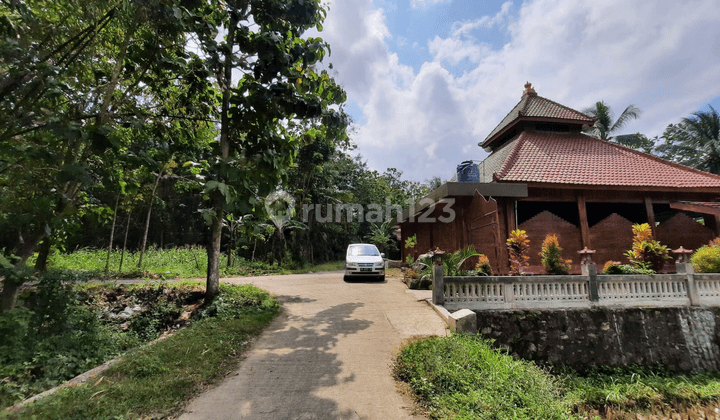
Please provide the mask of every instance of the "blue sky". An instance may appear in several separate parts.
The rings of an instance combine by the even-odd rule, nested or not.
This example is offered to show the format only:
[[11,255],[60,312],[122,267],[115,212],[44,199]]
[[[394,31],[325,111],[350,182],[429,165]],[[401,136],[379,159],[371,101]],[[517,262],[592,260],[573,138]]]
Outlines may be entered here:
[[355,122],[352,137],[370,167],[382,171],[391,166],[401,170],[409,180],[423,181],[437,175],[448,180],[461,160],[483,160],[487,155],[477,145],[519,100],[526,80],[531,82],[540,95],[581,111],[601,99],[618,113],[631,103],[643,110],[641,118],[626,127],[625,133],[641,132],[651,137],[662,134],[664,127],[710,104],[720,110],[720,11],[715,0],[658,1],[648,2],[617,0],[541,0],[511,1],[449,0],[330,0],[323,38],[331,44],[334,76],[348,91],[347,110]]

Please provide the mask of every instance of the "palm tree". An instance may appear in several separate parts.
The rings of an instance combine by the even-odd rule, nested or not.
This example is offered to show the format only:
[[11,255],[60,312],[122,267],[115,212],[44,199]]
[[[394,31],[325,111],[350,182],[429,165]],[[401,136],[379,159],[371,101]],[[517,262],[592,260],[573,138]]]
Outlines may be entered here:
[[389,222],[384,222],[381,224],[370,224],[370,232],[365,237],[366,240],[376,245],[381,252],[385,253],[389,251],[392,243],[391,236],[395,234],[396,228]]
[[663,135],[665,142],[656,148],[660,156],[667,159],[713,173],[720,174],[720,115],[711,105],[709,111],[698,111],[690,117],[684,118],[681,123],[675,125],[671,124],[666,129]]
[[597,119],[596,123],[589,129],[588,134],[604,140],[610,140],[628,147],[638,149],[642,149],[649,152],[652,146],[653,142],[646,137],[639,133],[635,134],[613,136],[613,134],[619,130],[632,120],[637,119],[641,113],[640,109],[630,104],[613,123],[613,113],[609,106],[603,101],[599,101],[592,107],[586,109],[582,112]]

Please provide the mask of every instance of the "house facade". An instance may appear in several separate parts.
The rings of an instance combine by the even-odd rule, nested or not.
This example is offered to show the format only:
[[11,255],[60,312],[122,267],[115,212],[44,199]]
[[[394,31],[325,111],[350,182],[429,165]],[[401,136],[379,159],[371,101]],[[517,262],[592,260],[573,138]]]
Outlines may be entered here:
[[601,265],[608,260],[628,262],[623,255],[632,245],[632,224],[649,223],[657,240],[671,248],[697,249],[719,235],[718,220],[720,213],[720,176],[669,162],[653,156],[584,134],[584,130],[596,122],[591,117],[538,95],[528,82],[519,102],[479,146],[491,153],[479,166],[479,183],[447,183],[404,212],[401,224],[402,240],[416,235],[417,245],[411,249],[403,248],[403,258],[438,248],[449,252],[473,244],[478,252],[487,255],[496,273],[507,274],[509,267],[505,241],[512,230],[518,228],[526,231],[530,240],[530,273],[543,273],[539,253],[546,234],[557,234],[564,258],[572,260],[573,273],[580,271],[578,250],[585,248],[597,250],[592,260]]

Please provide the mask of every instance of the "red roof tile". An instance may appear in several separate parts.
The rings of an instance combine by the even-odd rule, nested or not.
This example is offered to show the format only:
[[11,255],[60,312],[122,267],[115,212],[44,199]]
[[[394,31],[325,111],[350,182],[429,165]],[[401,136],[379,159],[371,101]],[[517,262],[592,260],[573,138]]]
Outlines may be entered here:
[[574,120],[581,124],[587,124],[592,125],[596,120],[585,114],[545,98],[538,96],[528,83],[526,85],[526,90],[519,103],[515,106],[492,132],[487,137],[481,145],[484,147],[488,145],[488,141],[496,135],[521,117],[538,118],[551,118],[565,120]]
[[[720,176],[666,161],[657,157],[589,136],[577,133],[523,132],[505,147],[513,147],[501,167],[494,175],[496,181],[506,181],[585,185],[681,188],[698,187],[720,187]],[[494,152],[487,159],[493,159]]]

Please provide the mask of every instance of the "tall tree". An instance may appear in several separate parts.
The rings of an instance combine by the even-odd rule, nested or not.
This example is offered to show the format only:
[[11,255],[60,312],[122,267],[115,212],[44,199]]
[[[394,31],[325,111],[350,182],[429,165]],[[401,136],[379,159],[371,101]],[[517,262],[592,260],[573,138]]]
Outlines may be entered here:
[[[301,144],[301,134],[294,129],[294,121],[305,121],[307,125],[343,126],[346,122],[340,105],[345,101],[345,93],[325,71],[318,72],[314,66],[325,57],[328,46],[321,38],[302,38],[305,31],[314,27],[321,31],[325,12],[318,0],[212,0],[193,9],[184,9],[195,24],[195,40],[203,55],[195,56],[203,61],[205,72],[215,78],[211,86],[219,102],[220,136],[213,155],[205,190],[211,204],[205,215],[211,226],[211,242],[208,247],[207,298],[217,295],[219,283],[219,263],[224,212],[231,211],[248,214],[285,179]],[[217,37],[220,30],[224,31],[224,38]]]
[[[69,215],[86,204],[93,185],[101,182],[109,153],[127,146],[117,130],[125,127],[144,126],[149,120],[167,127],[179,115],[167,115],[164,105],[172,89],[193,92],[192,78],[184,77],[183,71],[192,67],[184,53],[187,41],[182,25],[171,2],[160,0],[133,1],[129,0],[60,2],[44,0],[0,2],[3,36],[0,40],[0,191],[3,197],[0,211],[8,214],[17,237],[8,253],[16,255],[15,263],[23,266],[42,240],[48,246],[58,226],[66,222]],[[12,307],[17,286],[4,281],[0,310]]]
[[601,139],[615,142],[622,145],[636,149],[640,149],[649,152],[652,146],[653,142],[646,137],[639,133],[635,134],[617,135],[616,133],[631,121],[640,117],[641,110],[633,105],[629,105],[620,115],[617,119],[614,119],[614,114],[609,106],[603,101],[599,101],[592,107],[583,110],[584,113],[597,119],[596,123],[592,126],[588,132],[591,135]]
[[691,116],[685,118],[678,124],[670,124],[666,129],[662,137],[664,141],[654,148],[658,155],[666,159],[713,173],[720,174],[720,115],[711,105],[709,111],[698,111]]

